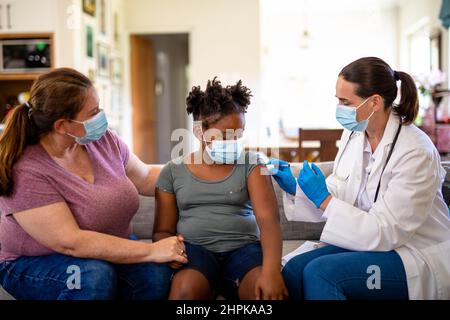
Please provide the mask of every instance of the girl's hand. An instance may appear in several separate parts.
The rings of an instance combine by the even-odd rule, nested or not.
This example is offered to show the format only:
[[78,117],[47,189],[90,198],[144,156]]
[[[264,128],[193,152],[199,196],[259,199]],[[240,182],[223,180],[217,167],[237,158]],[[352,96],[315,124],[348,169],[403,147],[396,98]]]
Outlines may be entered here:
[[287,290],[280,272],[266,273],[262,271],[256,282],[255,289],[255,294],[256,300],[284,300],[288,298],[288,292]]
[[180,264],[180,267],[188,262],[187,257],[185,251],[184,238],[180,235],[160,240],[151,244],[152,248],[151,257],[151,262],[162,263],[176,263],[175,266]]

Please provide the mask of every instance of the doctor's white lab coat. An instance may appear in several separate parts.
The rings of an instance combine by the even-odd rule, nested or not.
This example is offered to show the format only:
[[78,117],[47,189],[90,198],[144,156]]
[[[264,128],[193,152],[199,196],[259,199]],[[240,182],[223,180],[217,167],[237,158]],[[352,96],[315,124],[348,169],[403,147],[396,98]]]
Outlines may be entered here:
[[364,133],[355,133],[351,136],[350,131],[344,131],[332,173],[326,180],[328,188],[333,197],[325,212],[327,219],[320,241],[350,250],[359,251],[389,251],[394,250],[400,255],[406,271],[410,299],[450,299],[450,226],[449,209],[443,199],[441,188],[445,177],[445,172],[440,163],[440,156],[428,136],[414,125],[403,126],[391,157],[382,176],[381,184],[377,202],[373,202],[382,171],[399,125],[399,118],[392,112],[383,136],[377,148],[381,148],[377,154],[367,184],[367,192],[373,207],[368,212],[358,209],[355,205],[365,170],[363,163]]

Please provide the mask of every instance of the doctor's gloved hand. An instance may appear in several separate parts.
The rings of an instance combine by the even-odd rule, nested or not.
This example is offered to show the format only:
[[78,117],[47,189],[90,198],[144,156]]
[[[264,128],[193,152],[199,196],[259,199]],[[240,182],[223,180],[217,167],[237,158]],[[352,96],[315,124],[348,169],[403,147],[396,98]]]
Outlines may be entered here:
[[300,187],[307,197],[314,203],[318,209],[322,203],[330,194],[325,181],[325,177],[319,168],[313,163],[310,166],[307,161],[304,161],[303,166],[298,179],[298,183]]
[[294,176],[291,171],[289,163],[282,160],[276,159],[269,159],[271,160],[267,163],[269,172],[273,177],[280,187],[282,189],[286,192],[295,195],[296,193],[296,180]]

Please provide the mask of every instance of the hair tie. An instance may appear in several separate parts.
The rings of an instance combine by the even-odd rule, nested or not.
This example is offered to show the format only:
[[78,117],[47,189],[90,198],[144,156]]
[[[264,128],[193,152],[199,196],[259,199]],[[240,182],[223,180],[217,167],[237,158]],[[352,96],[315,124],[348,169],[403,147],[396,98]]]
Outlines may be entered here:
[[397,71],[395,71],[393,72],[394,76],[394,79],[397,81],[401,80],[400,79],[399,75]]
[[24,104],[28,111],[28,119],[29,117],[30,121],[32,116],[33,110],[31,106],[27,100]]

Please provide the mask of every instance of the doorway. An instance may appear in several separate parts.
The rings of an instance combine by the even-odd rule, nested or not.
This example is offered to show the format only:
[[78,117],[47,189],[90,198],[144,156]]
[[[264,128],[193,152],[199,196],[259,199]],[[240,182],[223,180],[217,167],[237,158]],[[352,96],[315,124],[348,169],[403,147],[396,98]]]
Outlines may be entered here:
[[186,128],[188,118],[186,114],[185,101],[188,90],[189,40],[188,34],[151,34],[147,35],[131,35],[131,85],[133,112],[133,139],[134,151],[140,159],[146,163],[165,163],[171,159],[171,151],[177,141],[171,142],[172,131],[179,128]]

